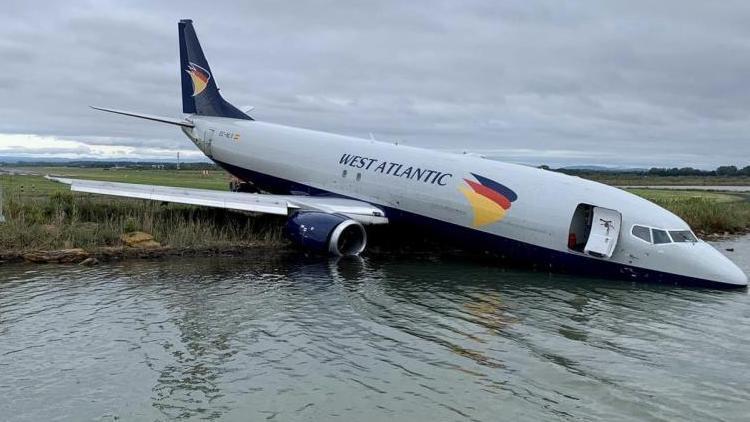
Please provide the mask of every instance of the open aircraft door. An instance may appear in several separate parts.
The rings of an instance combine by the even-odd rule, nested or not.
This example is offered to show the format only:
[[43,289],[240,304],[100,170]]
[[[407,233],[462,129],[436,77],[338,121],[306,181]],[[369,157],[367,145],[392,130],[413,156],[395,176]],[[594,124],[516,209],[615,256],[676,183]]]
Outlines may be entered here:
[[584,251],[584,252],[590,255],[602,258],[611,258],[618,240],[621,224],[621,214],[614,210],[594,206],[590,232]]

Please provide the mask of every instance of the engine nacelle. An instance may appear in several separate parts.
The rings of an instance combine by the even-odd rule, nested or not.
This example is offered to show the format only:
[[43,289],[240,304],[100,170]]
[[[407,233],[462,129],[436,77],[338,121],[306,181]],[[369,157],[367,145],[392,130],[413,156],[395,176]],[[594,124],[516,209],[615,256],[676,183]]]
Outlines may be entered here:
[[367,240],[366,232],[362,224],[343,215],[312,211],[302,211],[294,214],[288,219],[285,230],[286,235],[293,241],[304,248],[320,252],[346,256],[359,254],[365,249]]

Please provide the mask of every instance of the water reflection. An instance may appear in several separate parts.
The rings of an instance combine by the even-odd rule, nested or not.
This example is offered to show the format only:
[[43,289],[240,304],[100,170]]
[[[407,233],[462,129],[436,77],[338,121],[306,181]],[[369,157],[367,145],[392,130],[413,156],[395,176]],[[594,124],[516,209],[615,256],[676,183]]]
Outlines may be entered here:
[[572,278],[507,270],[482,263],[424,257],[322,260],[291,252],[234,258],[128,262],[89,269],[76,267],[7,267],[0,284],[0,415],[14,414],[18,420],[123,418],[127,419],[316,420],[453,419],[496,420],[499,414],[514,419],[584,418],[599,419],[730,419],[744,415],[750,365],[746,358],[750,335],[747,293],[689,289]]

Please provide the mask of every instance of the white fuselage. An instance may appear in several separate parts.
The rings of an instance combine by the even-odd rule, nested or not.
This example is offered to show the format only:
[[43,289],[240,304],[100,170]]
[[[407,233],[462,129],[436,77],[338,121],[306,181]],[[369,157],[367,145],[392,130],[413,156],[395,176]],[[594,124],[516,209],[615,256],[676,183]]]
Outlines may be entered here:
[[[683,220],[655,204],[620,189],[575,177],[525,166],[494,161],[471,155],[447,153],[248,120],[191,116],[195,128],[183,130],[203,152],[215,161],[323,191],[352,198],[423,217],[566,254],[579,255],[590,260],[606,260],[627,267],[641,268],[715,282],[739,285],[747,284],[747,276],[725,257],[705,242],[651,244],[631,235],[632,225],[639,225],[669,230],[691,230]],[[620,234],[611,257],[597,257],[569,248],[571,220],[580,203],[618,211],[622,219]],[[481,226],[475,224],[475,211],[462,190],[475,174],[500,182],[518,195],[501,220]]]

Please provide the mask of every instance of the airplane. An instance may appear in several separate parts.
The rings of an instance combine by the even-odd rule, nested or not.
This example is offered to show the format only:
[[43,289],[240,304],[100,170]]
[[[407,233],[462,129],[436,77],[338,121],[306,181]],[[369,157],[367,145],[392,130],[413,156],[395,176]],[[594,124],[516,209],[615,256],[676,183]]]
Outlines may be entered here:
[[395,144],[261,122],[226,101],[219,92],[217,81],[205,57],[191,20],[178,22],[183,119],[98,107],[94,109],[177,126],[209,159],[257,192],[219,191],[60,178],[53,179],[70,185],[73,191],[222,208],[288,216],[285,232],[291,241],[308,250],[339,255],[359,255],[367,246],[367,227],[374,225],[416,225],[442,235],[447,240],[518,262],[530,263],[549,271],[604,278],[726,288],[747,286],[748,278],[730,259],[696,236],[682,219],[653,203],[618,188],[551,171],[486,159],[476,155],[450,153]]

